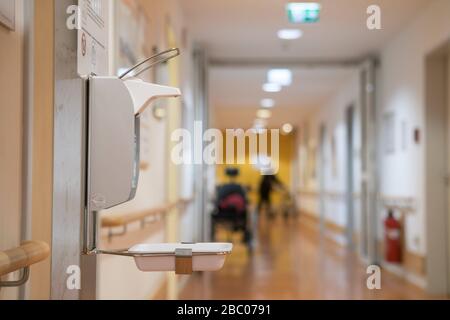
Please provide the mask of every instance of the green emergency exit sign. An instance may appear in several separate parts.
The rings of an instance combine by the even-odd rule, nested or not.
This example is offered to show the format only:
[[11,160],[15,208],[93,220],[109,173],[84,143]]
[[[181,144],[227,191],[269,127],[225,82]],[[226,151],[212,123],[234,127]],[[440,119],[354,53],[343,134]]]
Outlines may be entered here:
[[309,3],[287,3],[286,8],[289,20],[292,23],[313,23],[318,22],[320,18],[320,14],[321,6],[319,3],[307,2]]

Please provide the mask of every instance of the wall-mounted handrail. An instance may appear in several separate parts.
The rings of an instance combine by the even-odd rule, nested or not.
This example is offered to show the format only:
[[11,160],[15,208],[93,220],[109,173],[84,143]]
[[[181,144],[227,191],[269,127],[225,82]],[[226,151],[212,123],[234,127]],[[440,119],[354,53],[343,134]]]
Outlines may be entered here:
[[[381,194],[378,198],[379,202],[384,208],[388,209],[397,210],[403,213],[413,213],[416,209],[417,204],[415,198],[411,197],[403,196],[394,196]],[[330,200],[345,200],[346,196],[345,192],[333,192],[327,191],[322,194]],[[320,192],[312,190],[301,189],[297,191],[299,195],[307,197],[320,197]],[[354,193],[353,196],[354,199],[360,198],[361,195],[358,193]]]
[[166,213],[171,210],[177,206],[183,206],[187,204],[193,200],[187,199],[181,199],[171,203],[166,204],[162,206],[149,209],[142,210],[120,215],[111,216],[103,217],[101,220],[101,225],[103,228],[107,228],[122,227],[126,225],[130,224],[134,222],[141,221],[146,218],[157,215]]
[[[109,229],[108,237],[110,241],[112,237],[123,235],[126,234],[128,225],[135,222],[141,222],[141,226],[144,226],[149,223],[159,221],[158,218],[169,212],[176,207],[181,207],[183,208],[190,203],[193,199],[180,199],[180,200],[165,204],[159,207],[152,208],[119,215],[102,217],[101,222],[101,227]],[[119,233],[113,233],[111,229],[121,227],[122,227],[123,231]],[[149,218],[154,218],[151,222],[148,221]]]
[[416,211],[416,202],[414,198],[412,197],[396,196],[380,195],[379,199],[381,203],[386,209],[397,210],[402,213],[411,213],[415,211]]
[[165,213],[168,211],[168,206],[163,206],[161,207],[155,208],[137,211],[125,214],[118,215],[114,216],[102,217],[101,221],[101,225],[103,228],[107,228],[122,227],[126,225],[130,224],[134,222],[141,221],[148,217],[157,215]]
[[[345,200],[347,199],[347,195],[345,192],[333,191],[326,191],[322,194],[326,197],[331,200]],[[298,190],[298,195],[300,195],[310,197],[320,197],[321,193],[320,191],[310,190],[305,189],[302,189]],[[353,193],[351,197],[355,199],[360,198],[361,195],[358,193]]]
[[46,259],[50,253],[50,249],[47,243],[40,241],[24,241],[20,247],[15,248],[4,251],[0,251],[0,276],[2,276],[23,269],[23,272],[20,280],[15,281],[3,282],[0,281],[0,287],[6,287],[19,286],[23,284],[28,280],[29,270],[30,266]]

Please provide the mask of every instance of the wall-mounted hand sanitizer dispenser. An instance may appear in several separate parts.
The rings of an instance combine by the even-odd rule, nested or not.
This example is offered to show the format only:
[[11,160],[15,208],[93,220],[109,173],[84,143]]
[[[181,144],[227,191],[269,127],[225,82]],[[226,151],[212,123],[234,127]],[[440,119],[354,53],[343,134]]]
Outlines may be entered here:
[[96,211],[110,208],[131,200],[135,197],[139,175],[140,115],[153,101],[159,98],[180,97],[180,89],[146,82],[134,77],[124,77],[147,62],[164,54],[175,52],[171,57],[157,61],[147,66],[142,72],[156,64],[179,55],[179,49],[171,49],[148,59],[132,68],[120,77],[106,77],[92,76],[88,79],[87,136],[87,198],[85,218],[84,245],[85,254],[108,254],[134,257],[138,268],[143,271],[168,271],[173,270],[179,273],[188,274],[194,271],[209,270],[219,270],[222,266],[226,255],[230,253],[232,248],[232,244],[178,244],[138,245],[128,250],[107,251],[98,249],[96,240],[98,232]]
[[133,199],[136,191],[139,174],[139,144],[140,140],[139,131],[141,114],[152,101],[158,98],[179,97],[181,94],[179,89],[145,82],[134,78],[123,80],[116,77],[90,77],[89,82],[89,100],[88,121],[89,125],[88,156],[88,198],[90,209],[96,211],[113,207]]

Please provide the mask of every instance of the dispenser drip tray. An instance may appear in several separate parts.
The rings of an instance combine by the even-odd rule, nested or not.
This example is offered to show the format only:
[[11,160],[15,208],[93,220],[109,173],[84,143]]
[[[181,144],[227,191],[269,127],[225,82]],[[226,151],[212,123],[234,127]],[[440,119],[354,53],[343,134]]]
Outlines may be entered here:
[[193,244],[181,243],[164,243],[162,244],[139,244],[134,246],[128,250],[129,254],[134,257],[136,265],[138,269],[145,272],[168,271],[174,271],[178,274],[190,274],[196,271],[219,271],[223,266],[227,255],[232,252],[232,243],[197,243]]

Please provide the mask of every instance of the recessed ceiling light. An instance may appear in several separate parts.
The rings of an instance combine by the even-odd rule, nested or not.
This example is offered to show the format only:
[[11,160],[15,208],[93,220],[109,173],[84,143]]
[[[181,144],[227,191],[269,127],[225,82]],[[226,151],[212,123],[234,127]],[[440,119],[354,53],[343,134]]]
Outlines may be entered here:
[[280,92],[282,88],[281,85],[274,83],[267,83],[263,85],[263,90],[266,92],[273,93]]
[[288,134],[292,133],[294,128],[293,128],[292,124],[288,123],[287,123],[282,126],[282,131],[284,134]]
[[282,29],[277,32],[278,38],[285,40],[292,40],[299,39],[303,34],[303,32],[301,30],[297,29]]
[[265,129],[267,125],[267,120],[265,119],[258,118],[254,120],[253,128],[258,130]]
[[271,108],[275,106],[275,101],[272,99],[265,99],[261,100],[261,104],[260,102],[261,107],[266,108]]
[[319,3],[311,2],[299,2],[295,3],[287,3],[286,8],[289,20],[292,23],[313,23],[318,22],[320,18],[320,14],[321,6]]
[[292,74],[291,70],[287,69],[273,69],[268,71],[268,82],[278,84],[282,86],[288,86],[292,84]]
[[272,114],[272,112],[270,110],[266,109],[259,109],[257,112],[257,118],[262,119],[267,119],[271,118]]

